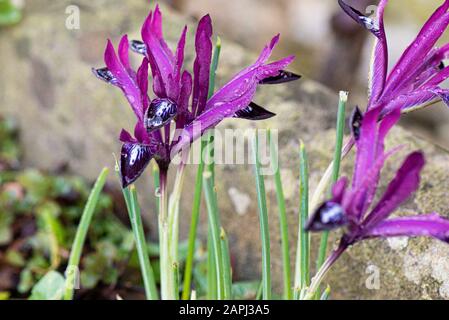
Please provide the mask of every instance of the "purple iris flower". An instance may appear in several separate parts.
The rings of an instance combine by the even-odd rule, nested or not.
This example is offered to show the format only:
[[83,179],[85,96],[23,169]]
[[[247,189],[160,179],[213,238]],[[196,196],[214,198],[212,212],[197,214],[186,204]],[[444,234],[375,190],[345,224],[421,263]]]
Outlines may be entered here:
[[373,204],[380,177],[380,174],[386,160],[400,148],[398,148],[385,152],[384,140],[390,129],[396,124],[400,117],[400,110],[396,109],[388,114],[379,123],[378,119],[382,108],[376,108],[367,112],[363,118],[356,143],[357,150],[352,185],[348,187],[348,180],[345,176],[335,183],[332,190],[332,198],[319,207],[312,215],[306,228],[310,231],[319,231],[330,230],[341,227],[346,228],[339,247],[330,258],[331,263],[349,246],[364,239],[403,236],[428,236],[449,243],[449,221],[435,213],[397,218],[388,217],[418,189],[420,181],[420,174],[425,162],[423,154],[419,151],[409,154],[390,183],[379,201]]
[[[290,56],[274,62],[266,63],[279,39],[278,34],[263,50],[256,63],[239,72],[208,100],[209,79],[213,46],[211,41],[212,33],[212,24],[209,15],[204,16],[199,22],[196,33],[195,42],[196,57],[193,67],[193,78],[190,72],[183,69],[187,27],[183,29],[175,53],[170,49],[163,36],[162,27],[162,13],[157,5],[155,10],[150,12],[141,29],[142,41],[134,40],[130,42],[125,34],[120,41],[117,54],[110,40],[104,53],[105,68],[92,70],[98,78],[118,87],[123,91],[137,118],[133,136],[123,128],[119,138],[123,143],[121,151],[120,167],[123,187],[133,183],[142,173],[153,157],[162,171],[167,171],[172,158],[198,138],[207,130],[214,127],[225,118],[233,117],[259,121],[275,115],[252,101],[259,84],[275,84],[295,80],[300,77],[283,69],[295,58]],[[132,69],[128,56],[130,50],[143,55],[143,60],[137,72]],[[148,78],[149,67],[151,69],[153,97],[148,94],[149,83]],[[176,128],[180,131],[171,138],[170,127],[172,121],[176,122]]]
[[449,77],[449,67],[445,66],[443,61],[449,57],[449,43],[437,49],[435,45],[449,24],[449,0],[445,1],[433,14],[424,25],[415,40],[410,44],[392,70],[388,74],[388,52],[387,39],[384,26],[384,10],[389,0],[380,0],[377,10],[377,19],[372,18],[365,15],[347,4],[342,0],[338,0],[341,7],[354,20],[367,29],[376,37],[376,41],[373,54],[373,61],[370,80],[370,97],[367,110],[381,108],[381,117],[396,109],[406,110],[410,108],[437,100],[443,100],[447,105],[449,101],[449,91],[440,87],[441,83]]

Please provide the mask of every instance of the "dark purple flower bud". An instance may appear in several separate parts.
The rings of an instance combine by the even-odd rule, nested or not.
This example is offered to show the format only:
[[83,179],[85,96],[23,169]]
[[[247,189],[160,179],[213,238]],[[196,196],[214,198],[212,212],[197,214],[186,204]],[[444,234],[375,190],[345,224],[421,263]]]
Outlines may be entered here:
[[248,106],[236,112],[233,117],[236,118],[240,118],[250,120],[264,120],[275,116],[276,114],[273,113],[267,110],[253,102],[251,102]]
[[156,130],[164,126],[176,117],[178,109],[177,104],[171,100],[167,98],[161,99],[154,99],[151,103],[145,115],[145,126],[148,132]]
[[139,54],[146,55],[147,50],[146,46],[144,42],[139,40],[131,40],[130,43],[130,47],[131,51],[132,51]]
[[363,118],[363,115],[358,106],[356,106],[353,111],[350,118],[350,126],[352,135],[356,141],[359,139],[360,135],[360,130]]
[[112,73],[107,67],[103,67],[98,69],[92,68],[92,71],[95,76],[99,79],[111,84],[115,84],[114,85],[117,83],[117,79],[114,77]]
[[326,202],[317,209],[310,219],[305,229],[308,231],[327,231],[344,226],[348,223],[348,221],[344,211],[340,204],[333,202],[330,201]]
[[278,75],[270,77],[264,79],[259,82],[261,84],[279,84],[293,81],[297,80],[301,78],[301,75],[296,74],[288,71],[282,70],[280,70]]
[[140,144],[136,143],[124,143],[121,150],[120,168],[122,183],[123,188],[125,188],[135,181],[140,176],[147,166],[152,158],[154,154],[150,146]]

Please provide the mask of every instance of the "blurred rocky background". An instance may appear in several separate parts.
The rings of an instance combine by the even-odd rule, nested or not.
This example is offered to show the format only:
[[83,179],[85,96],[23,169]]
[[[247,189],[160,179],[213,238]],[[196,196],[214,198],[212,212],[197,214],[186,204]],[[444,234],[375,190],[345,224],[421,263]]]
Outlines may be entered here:
[[[121,128],[131,128],[134,117],[122,94],[93,77],[89,68],[103,66],[102,56],[107,37],[116,44],[121,34],[128,33],[131,38],[139,38],[141,24],[153,4],[145,0],[38,0],[18,1],[0,0],[0,10],[8,1],[7,15],[0,16],[0,117],[4,118],[0,129],[0,297],[25,297],[34,283],[49,267],[63,270],[73,231],[73,222],[78,219],[88,186],[103,166],[115,167],[112,153],[120,151],[117,136]],[[371,37],[342,15],[334,0],[206,0],[160,1],[164,14],[164,30],[171,46],[175,45],[184,24],[189,24],[187,66],[192,62],[192,38],[195,19],[208,12],[212,15],[216,33],[222,37],[223,47],[217,77],[220,86],[236,72],[253,61],[257,52],[277,31],[282,33],[281,44],[273,56],[278,57],[292,53],[298,56],[292,69],[306,76],[301,81],[283,86],[264,87],[256,97],[257,102],[276,112],[278,116],[257,126],[279,128],[280,157],[289,217],[292,249],[297,230],[298,154],[299,138],[305,142],[309,149],[312,190],[331,159],[338,89],[351,90],[350,104],[364,106]],[[449,299],[449,248],[428,238],[392,241],[375,240],[353,248],[336,267],[330,278],[333,298],[444,298]],[[142,297],[128,226],[116,179],[112,174],[95,228],[91,233],[82,262],[84,291],[78,292],[78,298],[115,298],[117,294],[125,298]],[[257,205],[251,166],[224,165],[217,168],[217,186],[223,223],[229,235],[235,280],[246,281],[241,287],[241,297],[254,298],[260,271],[260,243],[258,235]],[[404,152],[420,148],[426,152],[428,162],[421,187],[415,198],[404,205],[404,211],[425,212],[437,211],[449,217],[449,197],[448,110],[444,105],[405,117],[403,124],[407,129],[396,128],[388,145],[406,144]],[[392,61],[396,59],[430,13],[441,1],[395,0],[388,6],[387,21]],[[281,266],[277,211],[272,180],[267,178],[273,255],[272,268],[276,292],[280,292]],[[156,240],[155,200],[151,174],[147,172],[138,183],[149,239]],[[192,195],[185,191],[182,200],[181,238],[185,239],[189,224]],[[376,267],[380,273],[380,286],[369,289],[366,281]],[[240,121],[227,121],[222,127],[243,128],[257,124]],[[47,234],[58,240],[60,259],[55,261],[54,247],[49,246]],[[353,0],[358,7],[372,9],[376,1]],[[186,180],[187,190],[193,184],[196,168],[191,166]],[[80,14],[80,25],[66,19],[78,9]],[[198,264],[197,287],[201,286],[204,265]],[[387,179],[397,167],[399,158],[385,170]],[[350,158],[343,167],[343,173],[351,173]],[[203,241],[207,230],[203,222],[200,232]],[[50,234],[47,228],[55,223],[59,226]],[[157,252],[152,258],[157,267]]]

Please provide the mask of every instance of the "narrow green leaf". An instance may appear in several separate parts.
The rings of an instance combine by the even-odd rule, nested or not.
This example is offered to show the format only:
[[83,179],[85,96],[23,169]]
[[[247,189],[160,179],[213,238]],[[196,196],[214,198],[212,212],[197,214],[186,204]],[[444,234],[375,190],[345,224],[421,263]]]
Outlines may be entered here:
[[272,139],[271,135],[271,131],[269,129],[268,134],[268,138],[270,145],[270,153],[272,169],[274,173],[276,195],[279,209],[279,217],[281,237],[283,267],[284,296],[284,299],[289,300],[292,298],[291,278],[290,262],[289,241],[288,225],[286,211],[285,200],[280,171],[279,165],[279,161],[278,151],[275,143]]
[[218,289],[216,264],[215,257],[215,253],[212,236],[211,226],[209,223],[208,227],[207,248],[207,288],[208,286],[207,296],[209,300],[216,300],[218,297],[217,291]]
[[300,186],[299,190],[300,194],[299,215],[298,240],[297,247],[295,277],[295,299],[299,299],[299,294],[303,288],[307,287],[310,281],[310,239],[309,235],[305,230],[305,226],[307,222],[309,213],[308,201],[309,187],[309,183],[308,179],[309,175],[308,166],[308,159],[305,147],[301,140],[299,156],[300,160]]
[[[195,250],[195,247],[200,210],[201,202],[202,182],[202,178],[204,167],[204,162],[201,157],[200,163],[199,163],[196,176],[193,202],[191,220],[188,242],[188,250],[184,274],[184,281],[182,297],[183,300],[188,300],[191,292],[191,283]],[[200,154],[202,155],[206,142],[202,140],[200,148]]]
[[128,211],[134,238],[136,244],[139,262],[142,274],[146,296],[148,300],[158,300],[158,295],[154,275],[149,258],[147,244],[144,233],[144,229],[141,217],[141,212],[137,196],[136,186],[132,185],[129,188],[123,189],[123,192]]
[[268,219],[265,188],[264,179],[261,171],[259,155],[258,133],[256,132],[252,142],[253,150],[253,157],[255,164],[255,171],[256,187],[259,211],[260,231],[262,246],[262,271],[263,293],[263,300],[271,300],[271,280],[270,243]]
[[109,168],[104,168],[98,177],[95,184],[92,189],[80,220],[72,247],[69,259],[66,273],[66,277],[64,299],[69,300],[73,299],[75,279],[79,274],[78,268],[82,251],[89,226],[93,216],[101,192],[105,184],[109,172]]
[[224,282],[224,300],[230,300],[233,298],[232,291],[232,272],[230,259],[228,239],[224,229],[222,227],[220,236],[221,240],[222,266]]
[[224,275],[222,266],[222,259],[220,239],[220,225],[219,218],[218,209],[216,201],[216,196],[214,191],[214,187],[212,183],[212,176],[209,171],[205,171],[203,175],[203,185],[205,196],[208,214],[208,218],[210,226],[211,241],[214,253],[214,260],[216,269],[217,289],[217,299],[222,300],[224,297]]

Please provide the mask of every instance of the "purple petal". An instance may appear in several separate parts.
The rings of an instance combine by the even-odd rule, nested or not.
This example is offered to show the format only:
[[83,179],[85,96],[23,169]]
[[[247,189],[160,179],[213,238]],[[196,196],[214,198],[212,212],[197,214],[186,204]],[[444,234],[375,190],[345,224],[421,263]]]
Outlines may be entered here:
[[123,128],[120,134],[119,140],[122,142],[127,143],[136,143],[137,141],[137,140],[133,138],[129,132],[124,129]]
[[211,40],[212,32],[212,23],[209,15],[205,15],[199,22],[196,34],[195,42],[196,56],[194,64],[194,77],[193,92],[192,111],[194,115],[201,114],[205,108],[208,95],[210,70],[212,51],[212,44]]
[[388,220],[381,222],[364,235],[364,238],[375,238],[382,237],[380,238],[403,236],[414,237],[421,236],[432,237],[440,240],[449,243],[449,221],[443,218],[434,212],[433,214],[413,216]]
[[[141,31],[142,38],[147,47],[147,53],[150,63],[154,60],[154,64],[158,66],[159,72],[163,83],[168,84],[168,76],[174,71],[174,56],[165,41],[162,31],[162,15],[157,5],[154,12],[150,12],[143,25]],[[149,57],[151,53],[152,58]]]
[[121,40],[118,47],[118,55],[120,60],[122,64],[126,69],[130,75],[134,73],[130,65],[129,58],[129,43],[127,35],[124,35],[121,39]]
[[427,55],[446,29],[449,23],[449,1],[446,0],[443,5],[439,7],[426,23],[421,30],[417,37],[406,50],[396,65],[391,72],[387,82],[387,84],[382,97],[385,101],[396,91],[401,92],[401,85],[406,85],[407,82],[410,81],[409,77],[411,73],[410,70],[416,70],[425,59]]
[[431,88],[436,86],[440,84],[449,78],[449,67],[444,67],[443,69],[439,71],[436,75],[427,82],[425,84],[423,87],[424,88]]
[[250,120],[264,120],[275,116],[276,114],[273,113],[267,110],[253,102],[251,102],[248,106],[236,112],[233,117],[238,118]]
[[332,188],[332,202],[341,203],[344,197],[346,191],[347,183],[348,185],[348,180],[346,177],[342,177],[336,182]]
[[366,172],[358,188],[352,190],[347,196],[345,195],[343,203],[347,216],[357,223],[364,217],[366,212],[372,203],[376,192],[380,177],[380,174],[386,160],[402,148],[398,147],[378,157],[374,163]]
[[149,62],[148,62],[147,58],[144,58],[141,65],[138,70],[137,75],[137,81],[140,91],[141,91],[142,109],[141,108],[142,115],[144,115],[146,110],[147,110],[149,104],[149,100],[147,92],[148,92],[148,66]]
[[374,162],[376,155],[377,122],[379,117],[379,109],[374,109],[367,112],[364,116],[360,130],[360,134],[359,138],[356,142],[356,146],[357,148],[355,164],[353,182],[352,188],[357,189],[360,185],[363,180],[367,170],[371,167]]
[[125,188],[138,179],[138,178],[143,172],[150,161],[153,157],[154,153],[152,151],[150,146],[143,145],[134,143],[124,143],[121,150],[120,170],[121,174],[122,182],[122,187]]
[[[104,56],[104,59],[107,67],[110,72],[117,81],[117,85],[121,88],[125,95],[133,110],[139,119],[142,120],[142,112],[141,114],[142,106],[141,93],[136,82],[133,77],[118,59],[113,46],[110,40],[108,40]],[[123,41],[127,38],[123,36],[122,41]]]
[[449,57],[449,43],[440,48],[431,50],[426,58],[420,67],[414,72],[410,75],[409,80],[412,84],[412,89],[419,88],[431,78],[445,68],[443,61]]
[[278,75],[270,77],[264,79],[259,82],[261,84],[279,84],[294,81],[300,79],[301,77],[300,75],[284,70],[280,70]]
[[329,201],[320,206],[313,214],[309,220],[307,224],[305,229],[308,231],[318,232],[319,231],[329,231],[343,226],[347,224],[348,220],[341,205],[337,203]]
[[189,105],[190,97],[192,90],[192,76],[188,71],[184,71],[182,75],[181,82],[181,87],[178,106],[178,115],[176,121],[176,125],[178,129],[184,127],[186,121],[190,121],[191,115],[189,109],[188,110]]
[[395,178],[390,183],[386,191],[378,203],[368,216],[363,223],[366,228],[373,227],[386,218],[406,200],[407,200],[412,193],[419,187],[420,179],[420,174],[425,162],[423,154],[420,152],[414,152],[408,156],[396,174]]
[[[147,52],[148,60],[151,68],[153,81],[153,90],[156,95],[160,98],[167,98],[166,83],[160,69],[151,51]],[[168,77],[166,81],[169,81]]]
[[449,107],[449,90],[447,89],[442,89],[438,88],[433,91],[446,105],[447,106]]
[[388,68],[388,51],[387,40],[385,32],[384,23],[384,14],[386,3],[387,5],[388,0],[380,0],[377,11],[377,15],[379,22],[379,29],[374,51],[373,65],[371,69],[370,92],[370,100],[368,105],[368,109],[378,101],[383,92],[385,85],[387,76]]
[[365,28],[371,32],[377,37],[379,36],[379,24],[374,20],[368,17],[359,11],[345,3],[343,0],[338,0],[338,2],[341,7],[352,19]]
[[385,104],[382,109],[381,116],[383,116],[395,110],[405,110],[431,101],[437,97],[435,91],[439,89],[437,86],[433,88],[419,89],[410,93],[400,95],[392,100]]

